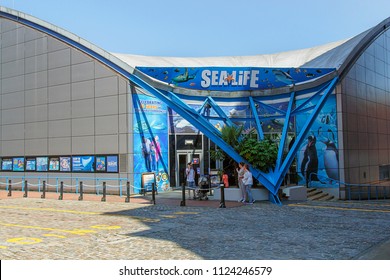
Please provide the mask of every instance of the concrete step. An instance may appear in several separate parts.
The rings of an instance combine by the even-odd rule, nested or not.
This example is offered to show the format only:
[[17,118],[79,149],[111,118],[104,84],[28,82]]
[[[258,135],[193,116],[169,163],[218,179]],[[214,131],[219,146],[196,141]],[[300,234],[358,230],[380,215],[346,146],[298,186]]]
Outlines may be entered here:
[[334,199],[334,196],[324,192],[321,190],[313,188],[308,188],[307,191],[307,199],[312,201],[313,200],[326,201]]
[[327,201],[335,199],[334,198],[334,196],[332,195],[327,194],[327,195],[317,200],[323,201]]

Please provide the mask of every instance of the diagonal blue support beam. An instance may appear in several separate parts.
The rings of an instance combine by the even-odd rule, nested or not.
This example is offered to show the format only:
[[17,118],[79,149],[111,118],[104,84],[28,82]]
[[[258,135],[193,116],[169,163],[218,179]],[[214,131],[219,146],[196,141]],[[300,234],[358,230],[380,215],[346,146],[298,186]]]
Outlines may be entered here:
[[293,106],[295,103],[295,99],[296,93],[294,92],[292,92],[290,98],[286,114],[285,119],[285,120],[282,132],[282,137],[279,146],[277,161],[275,169],[275,171],[278,171],[280,167],[281,162],[283,158],[283,153],[285,144],[288,134],[289,121],[290,119]]
[[209,103],[218,115],[224,119],[225,124],[229,126],[233,126],[236,127],[236,126],[231,120],[217,104],[212,97],[209,96],[208,99]]
[[264,139],[264,135],[260,120],[258,114],[256,106],[252,97],[253,96],[249,96],[249,99],[250,105],[252,112],[253,117],[254,115],[257,130],[258,132],[259,137],[262,141]]
[[258,103],[263,107],[267,108],[271,110],[279,113],[283,115],[285,114],[285,111],[282,110],[278,108],[276,108],[271,105],[269,105],[261,101],[260,101],[256,98],[254,98],[254,101]]

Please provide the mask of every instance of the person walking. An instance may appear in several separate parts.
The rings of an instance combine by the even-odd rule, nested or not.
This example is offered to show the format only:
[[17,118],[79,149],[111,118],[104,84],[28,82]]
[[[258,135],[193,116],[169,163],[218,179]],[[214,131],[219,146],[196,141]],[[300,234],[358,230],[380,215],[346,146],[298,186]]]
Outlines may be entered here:
[[245,204],[252,204],[256,201],[253,198],[251,190],[253,183],[252,173],[250,171],[249,166],[250,165],[246,164],[244,166],[244,176],[242,180],[245,187],[246,195],[247,193],[247,198],[248,202]]
[[238,174],[238,183],[241,193],[241,199],[237,201],[240,202],[245,202],[247,197],[245,189],[245,187],[242,180],[244,177],[245,168],[244,167],[244,163],[242,162],[239,163],[239,168],[236,169]]
[[190,191],[192,188],[193,192],[193,199],[196,199],[195,190],[195,172],[194,170],[191,162],[189,162],[186,169],[186,176],[187,186],[189,191],[189,195],[190,195]]

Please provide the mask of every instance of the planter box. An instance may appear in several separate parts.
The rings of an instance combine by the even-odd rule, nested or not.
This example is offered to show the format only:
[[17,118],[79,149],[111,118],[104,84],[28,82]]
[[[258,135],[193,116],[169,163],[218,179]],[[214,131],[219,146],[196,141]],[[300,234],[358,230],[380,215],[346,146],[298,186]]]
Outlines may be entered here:
[[[241,197],[241,190],[238,188],[225,188],[225,193],[224,191],[225,197],[225,201],[237,201],[242,198]],[[260,201],[265,200],[265,201],[269,200],[269,192],[267,189],[263,188],[251,188],[253,197],[256,201]],[[220,200],[221,198],[221,191],[220,189],[216,189],[213,191],[214,195],[213,196],[209,196],[209,199],[214,200]]]
[[304,186],[291,186],[283,189],[283,192],[289,200],[307,200],[307,188]]

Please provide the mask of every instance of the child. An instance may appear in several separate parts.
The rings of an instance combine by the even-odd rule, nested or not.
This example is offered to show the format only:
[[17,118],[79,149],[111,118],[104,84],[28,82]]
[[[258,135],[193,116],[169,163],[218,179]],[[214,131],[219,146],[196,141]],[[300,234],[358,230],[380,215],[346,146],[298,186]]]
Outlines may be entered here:
[[225,188],[228,188],[229,186],[229,181],[228,181],[229,179],[227,174],[223,171],[222,172],[222,180]]

